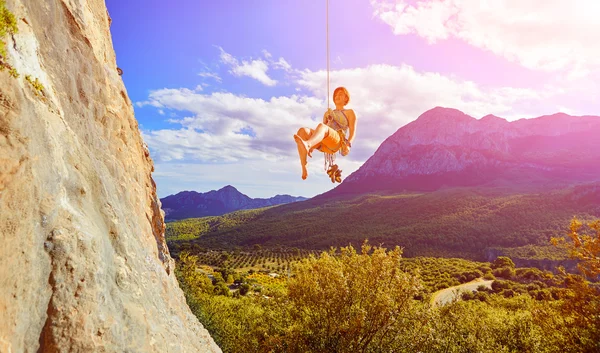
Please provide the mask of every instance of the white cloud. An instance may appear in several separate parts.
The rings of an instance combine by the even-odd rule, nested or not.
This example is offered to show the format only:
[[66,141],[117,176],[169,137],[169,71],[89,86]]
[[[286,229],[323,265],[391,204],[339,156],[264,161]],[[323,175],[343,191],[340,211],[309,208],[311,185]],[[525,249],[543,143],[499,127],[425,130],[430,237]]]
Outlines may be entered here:
[[198,76],[206,78],[211,78],[218,82],[222,82],[222,81],[221,77],[217,74],[213,72],[207,71],[202,72],[198,73]]
[[[183,159],[212,162],[220,159],[230,161],[250,158],[276,160],[296,154],[291,147],[295,146],[292,137],[299,127],[316,125],[315,121],[311,120],[312,116],[322,116],[322,101],[315,98],[302,96],[274,97],[268,100],[239,96],[229,93],[216,92],[209,95],[185,89],[162,89],[151,93],[148,104],[156,104],[172,110],[190,112],[187,117],[177,120],[170,119],[170,122],[179,124],[183,127],[178,130],[163,130],[144,132],[149,146],[153,147],[156,154],[152,157],[165,161]],[[251,130],[255,136],[240,134],[241,130]]]
[[272,86],[276,85],[277,81],[269,77],[267,73],[269,67],[268,62],[261,59],[253,60],[249,61],[243,60],[241,62],[230,54],[226,52],[219,46],[220,53],[220,58],[222,62],[230,66],[230,73],[233,75],[238,77],[243,76],[251,77],[268,86]]
[[591,71],[600,69],[600,22],[598,18],[600,11],[600,3],[596,0],[517,0],[495,1],[465,0],[445,0],[420,1],[411,6],[405,0],[371,0],[375,15],[392,27],[395,34],[400,35],[415,33],[432,43],[452,37],[460,39],[472,45],[492,52],[531,69],[550,71],[565,70],[571,79],[582,77]]
[[272,56],[267,50],[263,49],[262,52],[265,57],[265,58],[270,59]]
[[291,66],[284,58],[280,57],[277,62],[272,62],[273,67],[278,69],[282,69],[286,71],[290,71],[291,70]]

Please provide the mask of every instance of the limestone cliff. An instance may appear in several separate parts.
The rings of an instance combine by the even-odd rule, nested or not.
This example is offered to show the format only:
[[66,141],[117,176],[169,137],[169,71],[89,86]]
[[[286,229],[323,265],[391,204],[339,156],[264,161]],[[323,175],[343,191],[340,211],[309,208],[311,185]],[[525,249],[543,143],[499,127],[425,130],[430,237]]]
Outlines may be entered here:
[[[153,163],[141,137],[130,100],[119,74],[109,29],[110,21],[104,0],[7,0],[6,7],[17,17],[18,33],[4,38],[8,54],[2,59],[16,69],[20,76],[14,79],[7,70],[0,72],[0,274],[0,352],[221,352],[212,339],[188,308],[174,274],[174,263],[165,244],[163,215],[152,178]],[[36,79],[44,86],[35,87],[30,82]]]

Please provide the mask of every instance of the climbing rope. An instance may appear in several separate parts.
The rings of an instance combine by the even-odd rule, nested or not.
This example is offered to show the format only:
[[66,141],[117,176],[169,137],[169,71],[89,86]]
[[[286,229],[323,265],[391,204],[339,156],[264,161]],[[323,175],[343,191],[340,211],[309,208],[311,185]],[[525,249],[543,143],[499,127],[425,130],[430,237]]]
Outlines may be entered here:
[[[334,164],[335,160],[335,152],[324,152],[324,168],[331,179],[332,183],[338,182],[339,184],[341,181],[341,170],[339,170],[337,164]],[[326,97],[328,112],[330,108],[330,71],[329,38],[329,12],[328,8],[329,0],[326,0],[326,44],[327,78],[327,95]]]
[[329,94],[330,88],[330,84],[329,73],[330,72],[329,61],[329,29],[328,31],[329,26],[328,19],[329,19],[328,12],[328,6],[329,0],[326,0],[326,46],[327,68],[327,98],[326,96],[328,111],[330,107]]
[[[327,95],[326,97],[328,112],[330,108],[330,101],[329,97],[330,87],[330,77],[329,54],[329,23],[328,6],[329,0],[325,0],[326,2],[326,56],[327,78]],[[324,168],[326,171],[333,165],[335,158],[335,153],[331,153],[325,152],[324,155],[325,160],[324,163]]]

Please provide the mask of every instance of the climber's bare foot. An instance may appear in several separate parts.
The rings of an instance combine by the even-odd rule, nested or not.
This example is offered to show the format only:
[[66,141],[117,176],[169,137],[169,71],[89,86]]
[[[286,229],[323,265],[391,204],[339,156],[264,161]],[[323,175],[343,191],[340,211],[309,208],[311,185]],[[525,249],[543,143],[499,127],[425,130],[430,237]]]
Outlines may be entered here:
[[300,156],[300,160],[302,168],[302,179],[304,180],[306,179],[308,174],[306,169],[307,161],[308,150],[306,142],[299,136],[294,134],[294,138],[297,144],[299,156]]

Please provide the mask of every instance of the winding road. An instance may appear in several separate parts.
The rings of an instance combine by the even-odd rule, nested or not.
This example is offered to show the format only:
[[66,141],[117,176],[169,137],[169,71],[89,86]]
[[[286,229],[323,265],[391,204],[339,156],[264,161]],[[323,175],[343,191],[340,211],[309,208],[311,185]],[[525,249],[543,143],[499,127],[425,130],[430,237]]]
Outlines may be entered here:
[[460,295],[464,292],[477,290],[478,287],[482,285],[490,289],[493,282],[493,280],[484,280],[480,278],[469,282],[459,285],[443,289],[434,293],[431,299],[431,304],[435,306],[439,306],[444,305],[452,301],[456,297],[460,298]]

